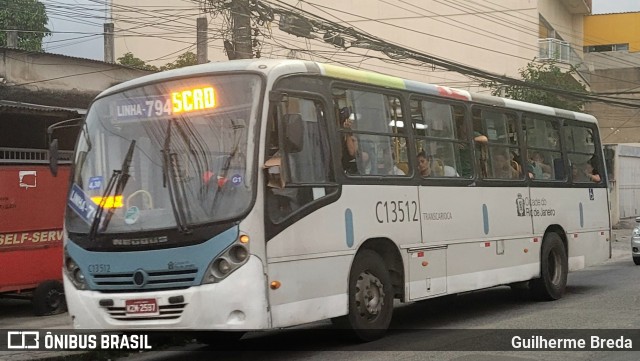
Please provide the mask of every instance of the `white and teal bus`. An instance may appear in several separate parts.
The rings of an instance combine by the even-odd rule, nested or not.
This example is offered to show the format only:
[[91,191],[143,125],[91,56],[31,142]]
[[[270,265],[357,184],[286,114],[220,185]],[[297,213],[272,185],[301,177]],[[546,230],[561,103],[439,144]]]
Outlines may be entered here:
[[110,88],[98,96],[88,111],[76,148],[65,219],[64,274],[65,293],[75,329],[179,329],[225,331],[269,330],[331,318],[364,341],[381,337],[391,322],[394,300],[410,302],[502,285],[526,290],[537,299],[552,300],[562,297],[569,272],[604,261],[611,254],[607,183],[596,119],[589,115],[303,60],[253,60],[200,65],[146,76]]

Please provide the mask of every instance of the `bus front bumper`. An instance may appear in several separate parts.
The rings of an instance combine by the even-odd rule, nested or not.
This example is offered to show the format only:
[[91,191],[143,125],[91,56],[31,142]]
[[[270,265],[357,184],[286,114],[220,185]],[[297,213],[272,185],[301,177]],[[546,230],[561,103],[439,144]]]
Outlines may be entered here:
[[[266,281],[261,261],[253,255],[245,264],[219,283],[200,285],[181,290],[172,290],[152,292],[126,293],[104,293],[96,291],[78,291],[65,274],[64,280],[65,294],[71,318],[75,329],[149,329],[248,330],[266,329],[270,327],[266,287]],[[154,299],[160,311],[153,314],[126,314],[126,301],[136,300],[146,303]]]

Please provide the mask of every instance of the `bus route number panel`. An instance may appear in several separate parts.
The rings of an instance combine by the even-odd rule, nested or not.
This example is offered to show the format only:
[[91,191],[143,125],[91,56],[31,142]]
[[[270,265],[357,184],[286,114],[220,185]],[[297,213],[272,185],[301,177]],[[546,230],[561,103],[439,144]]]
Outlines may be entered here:
[[156,299],[151,298],[149,299],[134,299],[125,301],[125,308],[127,316],[154,316],[159,314],[159,311]]
[[146,118],[159,118],[178,114],[204,110],[215,108],[216,104],[214,87],[203,87],[190,89],[174,92],[169,95],[160,95],[144,97],[139,97],[123,99],[115,102],[114,116],[118,121],[122,121]]

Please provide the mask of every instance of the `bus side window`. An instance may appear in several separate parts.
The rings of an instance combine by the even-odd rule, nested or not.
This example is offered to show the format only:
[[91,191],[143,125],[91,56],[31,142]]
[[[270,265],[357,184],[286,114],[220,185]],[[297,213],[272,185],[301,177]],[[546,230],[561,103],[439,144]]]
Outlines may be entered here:
[[[321,185],[332,181],[329,149],[326,133],[324,129],[325,119],[324,109],[321,103],[308,99],[290,97],[284,102],[279,104],[276,111],[272,112],[268,126],[269,132],[268,137],[267,162],[270,182],[267,186],[266,200],[268,213],[272,222],[278,223],[299,209],[331,192]],[[293,147],[289,145],[284,149],[280,148],[288,140],[284,139],[287,127],[301,127],[301,141]]]

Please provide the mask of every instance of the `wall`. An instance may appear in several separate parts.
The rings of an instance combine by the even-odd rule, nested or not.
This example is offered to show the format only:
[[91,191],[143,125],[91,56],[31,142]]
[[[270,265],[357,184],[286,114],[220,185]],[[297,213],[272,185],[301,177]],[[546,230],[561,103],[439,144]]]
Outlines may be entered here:
[[0,48],[0,75],[3,79],[2,83],[6,86],[16,86],[31,90],[39,90],[62,91],[75,90],[81,92],[87,92],[96,93],[121,82],[148,74],[149,72],[97,61],[54,54],[29,52],[15,49]]
[[566,7],[561,1],[551,0],[539,0],[538,5],[539,12],[553,27],[563,40],[569,42],[579,55],[582,55],[583,39],[583,22],[584,16],[580,14],[571,14]]
[[636,52],[640,51],[640,22],[640,12],[633,12],[631,13],[607,14],[592,15],[585,18],[584,25],[585,32],[584,35],[584,46],[597,45],[620,44],[629,43],[629,52]]
[[[591,91],[598,93],[610,93],[626,92],[628,93],[615,95],[622,98],[620,101],[639,104],[640,100],[640,95],[637,88],[640,83],[640,53],[630,54],[623,52],[607,52],[603,53],[587,53],[584,60],[594,69],[591,76]],[[640,111],[637,107],[627,107],[615,105],[610,105],[599,102],[585,104],[585,111],[598,118],[602,139],[608,143],[634,143],[640,141]]]

